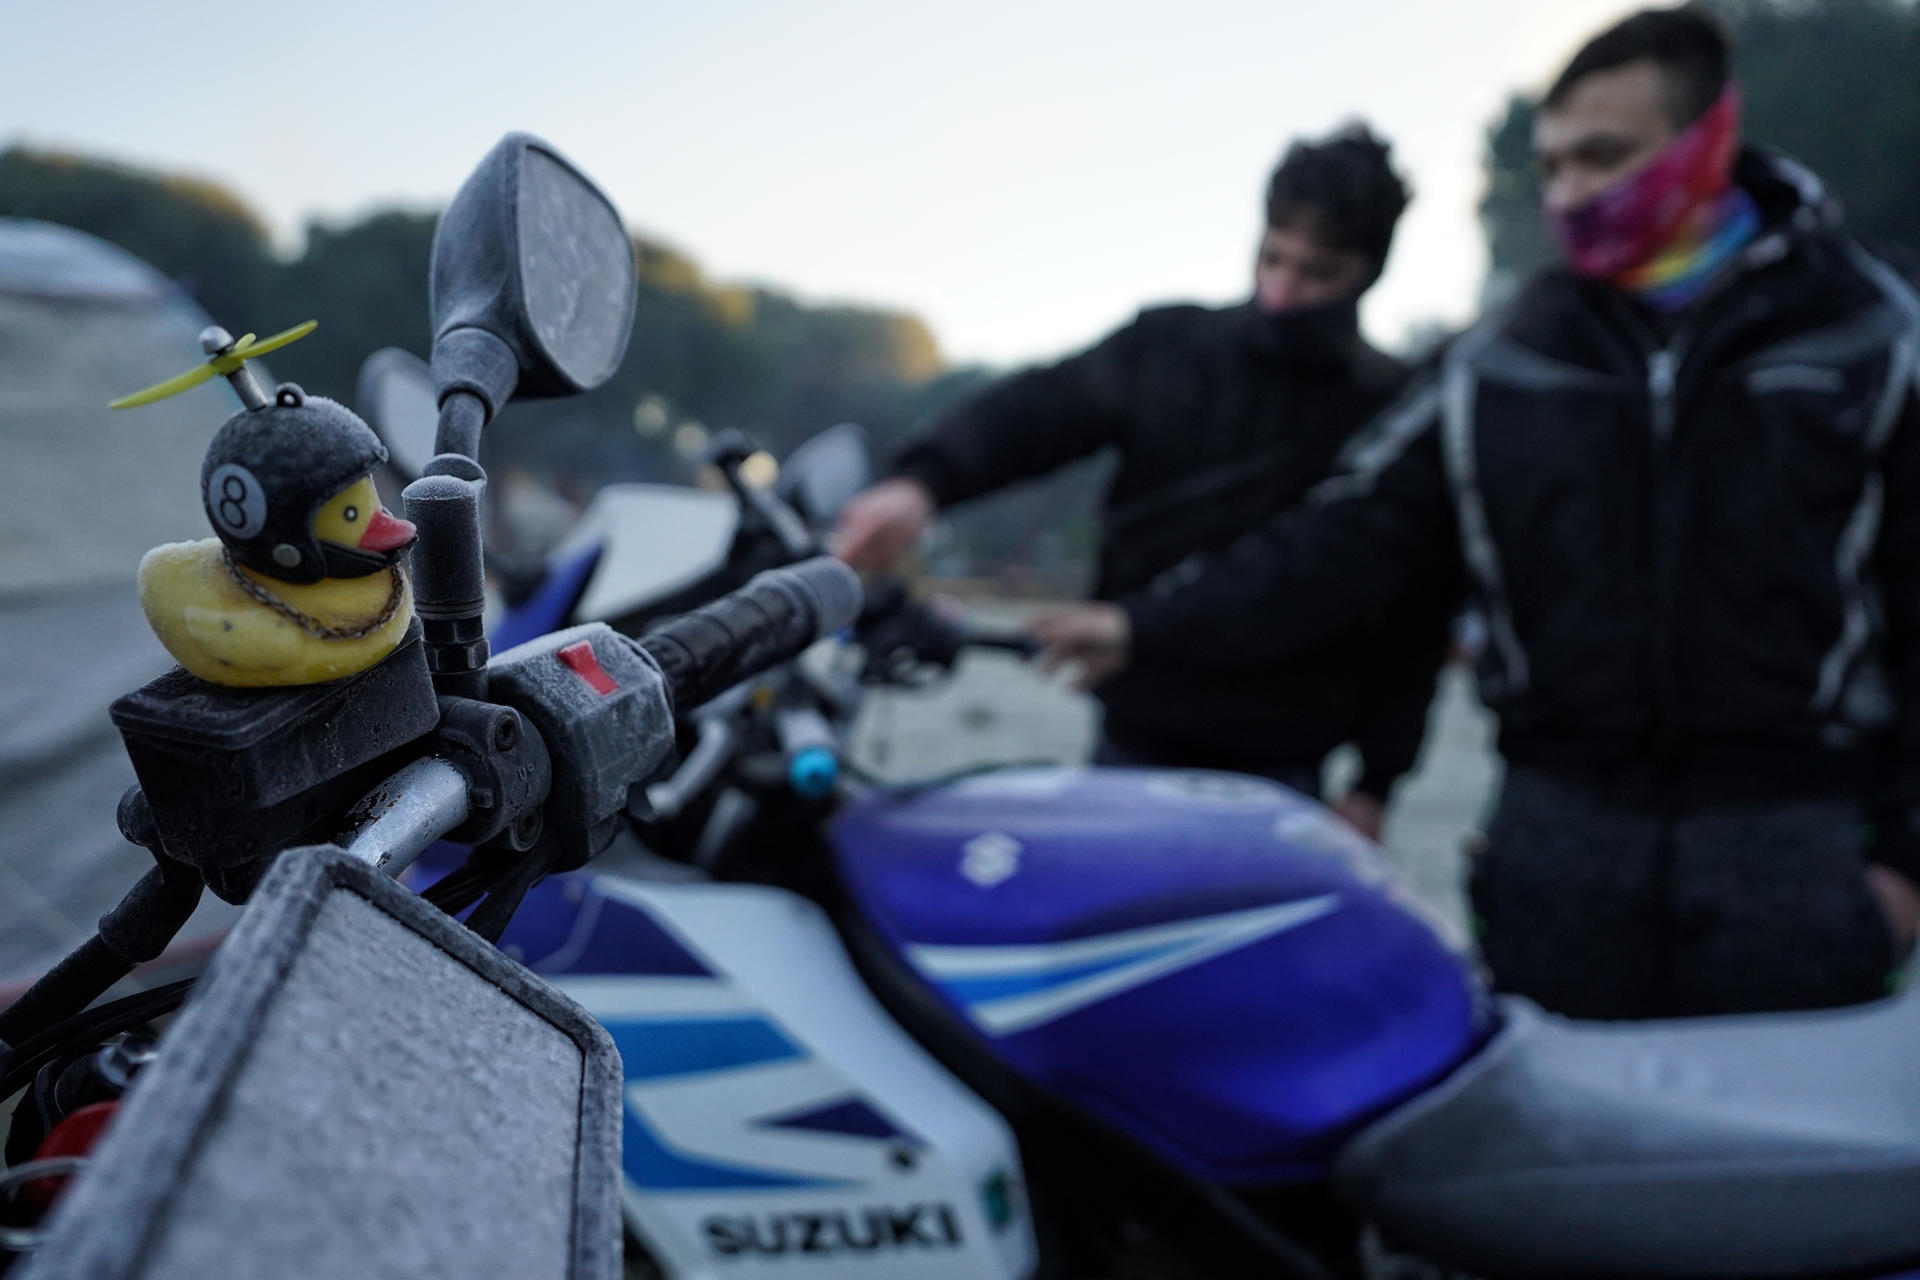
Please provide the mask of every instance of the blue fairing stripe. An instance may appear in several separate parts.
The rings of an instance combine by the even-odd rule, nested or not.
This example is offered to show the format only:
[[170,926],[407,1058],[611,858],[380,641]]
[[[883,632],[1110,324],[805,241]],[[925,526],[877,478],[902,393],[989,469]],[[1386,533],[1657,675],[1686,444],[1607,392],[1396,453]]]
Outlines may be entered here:
[[659,1140],[629,1105],[623,1127],[622,1167],[627,1179],[645,1189],[687,1191],[762,1188],[817,1188],[849,1185],[843,1180],[812,1178],[768,1172],[697,1159],[676,1152]]
[[1081,979],[1173,953],[1192,945],[1184,940],[1126,953],[1065,968],[1046,969],[1022,973],[939,980],[942,987],[961,1002],[970,1006],[1008,996],[1028,994],[1058,988]]
[[621,1055],[627,1081],[656,1079],[802,1058],[805,1053],[774,1025],[759,1017],[651,1019],[606,1024]]

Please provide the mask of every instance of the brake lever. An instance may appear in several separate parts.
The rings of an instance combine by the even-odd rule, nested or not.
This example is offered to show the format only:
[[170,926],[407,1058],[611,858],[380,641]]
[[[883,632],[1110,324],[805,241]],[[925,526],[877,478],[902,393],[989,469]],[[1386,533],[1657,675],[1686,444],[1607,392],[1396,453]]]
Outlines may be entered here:
[[629,816],[639,821],[664,821],[678,816],[693,798],[704,792],[725,767],[738,734],[730,718],[703,715],[698,722],[696,743],[670,778],[644,788],[644,806],[629,806]]

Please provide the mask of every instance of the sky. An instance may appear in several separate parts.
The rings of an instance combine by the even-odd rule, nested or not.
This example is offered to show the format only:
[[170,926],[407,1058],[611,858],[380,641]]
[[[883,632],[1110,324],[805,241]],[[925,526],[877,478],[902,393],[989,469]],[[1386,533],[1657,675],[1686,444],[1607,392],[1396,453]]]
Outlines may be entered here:
[[380,206],[436,207],[501,134],[518,128],[547,138],[602,184],[632,227],[678,246],[718,280],[772,284],[808,299],[907,308],[929,322],[948,359],[1011,365],[1089,343],[1145,305],[1181,299],[1226,303],[1246,296],[1266,176],[1287,141],[1362,115],[1395,144],[1396,160],[1416,191],[1386,273],[1362,311],[1368,333],[1392,344],[1412,325],[1470,317],[1485,266],[1476,216],[1484,131],[1515,88],[1540,88],[1583,37],[1637,6],[1613,0],[966,0],[713,0],[672,4],[651,0],[357,0],[197,9],[142,0],[0,0],[0,147],[17,142],[210,178],[230,187],[268,219],[280,247],[295,252],[308,219],[347,220]]

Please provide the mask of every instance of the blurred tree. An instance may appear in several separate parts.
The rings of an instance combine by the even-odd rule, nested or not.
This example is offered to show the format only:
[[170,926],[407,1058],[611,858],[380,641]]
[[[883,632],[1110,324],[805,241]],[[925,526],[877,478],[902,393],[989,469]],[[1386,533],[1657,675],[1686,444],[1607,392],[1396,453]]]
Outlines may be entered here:
[[288,349],[273,360],[275,375],[300,382],[307,390],[352,402],[360,362],[375,349],[398,346],[425,357],[431,340],[425,285],[436,214],[382,210],[345,226],[311,222],[307,225],[305,252],[275,272],[266,311],[256,324],[274,329],[312,316],[322,324],[312,337]]
[[1486,156],[1487,190],[1478,209],[1488,248],[1489,268],[1482,295],[1482,306],[1495,306],[1506,300],[1532,271],[1556,260],[1556,251],[1540,213],[1540,189],[1532,164],[1531,140],[1537,107],[1533,99],[1518,93],[1510,97],[1505,116],[1488,131]]
[[1736,32],[1736,67],[1745,89],[1749,135],[1796,157],[1818,173],[1844,204],[1849,226],[1864,236],[1920,242],[1920,6],[1909,0],[1721,0],[1715,5]]
[[[580,502],[601,484],[624,479],[686,480],[697,470],[675,432],[698,423],[703,433],[736,427],[781,455],[834,421],[861,422],[884,456],[911,430],[986,382],[986,370],[947,367],[929,328],[915,316],[879,308],[811,305],[775,289],[709,281],[695,261],[669,244],[635,236],[638,298],[628,357],[607,385],[580,399],[513,404],[485,436],[483,460],[490,469],[520,469]],[[262,221],[237,197],[220,186],[16,147],[0,154],[0,212],[74,225],[126,247],[182,282],[230,329],[266,332],[313,316],[322,322],[315,335],[271,357],[272,373],[351,404],[360,360],[380,346],[398,346],[426,356],[430,340],[425,287],[436,213],[385,210],[348,222],[310,222],[302,254],[284,261],[271,254]],[[1079,469],[983,504],[958,521],[958,548],[971,566],[1083,558],[1093,539],[1094,472]]]
[[[628,359],[606,388],[552,413],[531,405],[513,415],[526,424],[503,433],[520,453],[553,451],[590,476],[669,466],[662,448],[637,446],[632,425],[633,408],[648,394],[660,395],[714,428],[745,428],[781,451],[835,419],[862,418],[883,441],[895,438],[936,405],[943,360],[927,327],[915,317],[879,309],[810,306],[776,290],[712,283],[693,260],[667,244],[636,236],[639,297]],[[274,371],[320,394],[350,400],[361,358],[389,344],[426,355],[430,339],[425,286],[436,213],[386,210],[346,223],[311,222],[301,256],[285,262],[271,254],[263,221],[237,196],[215,184],[17,146],[0,154],[0,212],[76,226],[129,249],[188,287],[214,317],[235,331],[265,331],[312,316],[322,321],[315,335],[273,359]]]
[[[1865,236],[1915,242],[1920,234],[1920,130],[1920,5],[1913,0],[1711,0],[1710,6],[1728,22],[1735,38],[1735,67],[1745,92],[1747,137],[1792,155],[1818,173],[1844,205],[1849,226]],[[1498,302],[1531,271],[1555,259],[1555,250],[1538,214],[1538,186],[1530,166],[1530,143],[1536,99],[1516,94],[1487,134],[1487,192],[1479,208],[1491,258],[1485,301]]]
[[78,156],[17,146],[0,153],[0,214],[45,220],[75,227],[126,248],[181,284],[219,322],[235,330],[254,323],[275,265],[263,222],[236,196],[213,183],[191,178],[161,175]]

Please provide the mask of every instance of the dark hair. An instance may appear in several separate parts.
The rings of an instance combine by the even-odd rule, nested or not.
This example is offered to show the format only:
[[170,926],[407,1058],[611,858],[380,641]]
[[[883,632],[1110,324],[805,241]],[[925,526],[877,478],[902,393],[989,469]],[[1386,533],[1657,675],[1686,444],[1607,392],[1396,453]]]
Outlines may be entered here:
[[1649,60],[1663,73],[1663,107],[1676,130],[1685,128],[1705,112],[1721,94],[1730,76],[1731,40],[1719,19],[1693,4],[1677,8],[1640,10],[1592,38],[1577,52],[1547,92],[1543,104],[1550,108],[1559,106],[1578,83],[1590,75]]
[[1270,227],[1285,227],[1304,217],[1310,221],[1312,233],[1329,248],[1365,254],[1378,268],[1384,265],[1398,218],[1411,198],[1408,188],[1390,164],[1390,147],[1364,123],[1355,121],[1318,142],[1302,140],[1291,144],[1270,178],[1266,199],[1267,221]]

